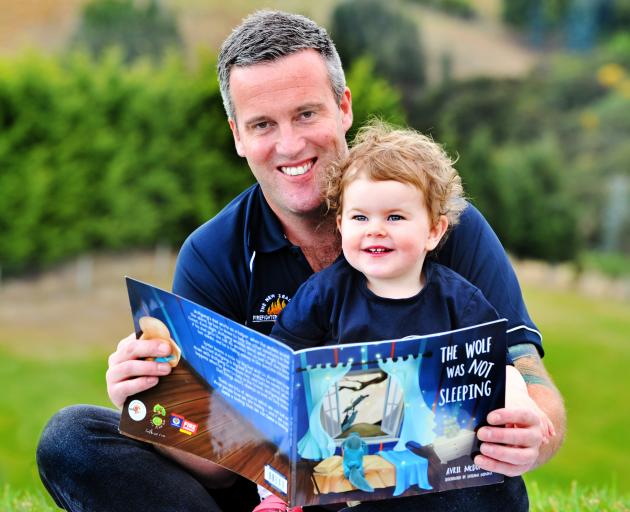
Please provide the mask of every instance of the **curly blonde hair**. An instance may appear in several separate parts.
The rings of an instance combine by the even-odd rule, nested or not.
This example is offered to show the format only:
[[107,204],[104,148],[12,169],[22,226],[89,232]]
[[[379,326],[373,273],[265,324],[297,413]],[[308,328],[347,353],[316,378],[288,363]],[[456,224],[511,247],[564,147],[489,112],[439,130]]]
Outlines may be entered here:
[[461,179],[454,167],[454,163],[438,143],[426,136],[414,130],[397,128],[379,120],[372,120],[359,130],[347,155],[331,165],[324,177],[324,193],[328,210],[340,215],[343,209],[343,194],[349,184],[359,178],[365,178],[375,181],[385,181],[392,180],[415,186],[423,195],[431,221],[435,224],[442,215],[446,216],[450,228],[458,223],[460,215],[467,205],[464,195]]

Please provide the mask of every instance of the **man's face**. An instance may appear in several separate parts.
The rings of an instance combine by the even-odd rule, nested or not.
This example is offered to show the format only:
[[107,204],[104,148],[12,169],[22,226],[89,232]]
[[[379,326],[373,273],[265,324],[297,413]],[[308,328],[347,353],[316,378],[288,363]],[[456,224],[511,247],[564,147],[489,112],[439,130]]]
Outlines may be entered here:
[[315,50],[304,50],[271,62],[233,68],[230,77],[230,87],[236,118],[229,121],[238,154],[245,157],[267,200],[274,211],[282,218],[293,215],[308,215],[319,210],[322,203],[319,175],[339,155],[347,150],[345,134],[352,124],[351,97],[347,88],[340,105],[334,98],[324,60]]

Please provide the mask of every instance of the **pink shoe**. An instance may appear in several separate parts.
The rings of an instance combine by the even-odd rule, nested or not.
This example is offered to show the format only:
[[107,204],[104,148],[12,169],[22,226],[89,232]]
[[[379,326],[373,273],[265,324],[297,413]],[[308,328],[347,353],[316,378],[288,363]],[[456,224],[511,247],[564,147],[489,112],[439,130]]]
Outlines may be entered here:
[[302,508],[298,507],[288,508],[286,503],[276,496],[272,494],[263,500],[259,505],[254,508],[252,512],[303,512]]

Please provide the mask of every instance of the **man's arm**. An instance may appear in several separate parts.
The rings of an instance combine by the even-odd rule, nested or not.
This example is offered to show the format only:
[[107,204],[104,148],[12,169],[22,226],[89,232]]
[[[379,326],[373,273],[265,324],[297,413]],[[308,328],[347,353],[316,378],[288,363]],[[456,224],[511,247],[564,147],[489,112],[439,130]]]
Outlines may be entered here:
[[[521,474],[551,458],[563,441],[566,422],[563,402],[559,392],[552,382],[539,356],[542,351],[541,337],[526,308],[518,280],[503,248],[492,229],[477,209],[470,204],[463,213],[460,221],[438,253],[438,260],[463,276],[480,289],[486,298],[497,310],[500,316],[508,319],[507,340],[515,366],[523,376],[529,394],[538,407],[550,418],[556,432],[545,445],[539,446],[543,441],[538,413],[527,408],[501,409],[490,413],[488,417],[489,426],[479,429],[478,436],[481,441],[482,455],[476,457],[476,462],[486,469],[512,476]],[[506,424],[520,427],[511,429],[501,428]]]
[[506,407],[489,412],[487,417],[488,425],[478,430],[478,437],[481,442],[479,455],[475,456],[475,463],[484,469],[510,476],[518,476],[544,463],[553,456],[562,443],[566,426],[566,422],[563,403],[559,393],[551,381],[534,346],[526,343],[509,348],[515,367],[507,367],[506,394]]
[[534,467],[544,464],[554,455],[563,443],[566,427],[566,413],[562,396],[552,381],[535,346],[529,343],[515,345],[509,348],[509,352],[515,366],[521,374],[526,384],[530,396],[551,421],[555,430],[555,435],[550,438],[548,443],[541,445],[538,458]]

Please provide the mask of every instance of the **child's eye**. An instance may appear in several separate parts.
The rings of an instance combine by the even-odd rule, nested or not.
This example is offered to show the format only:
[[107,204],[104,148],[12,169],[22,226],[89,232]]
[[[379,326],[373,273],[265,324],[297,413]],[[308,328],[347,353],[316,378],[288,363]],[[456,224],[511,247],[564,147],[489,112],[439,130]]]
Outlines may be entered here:
[[363,215],[353,215],[352,218],[352,220],[361,221],[367,221],[367,217]]
[[404,217],[400,215],[394,214],[388,216],[388,220],[391,221],[395,221],[404,220]]

